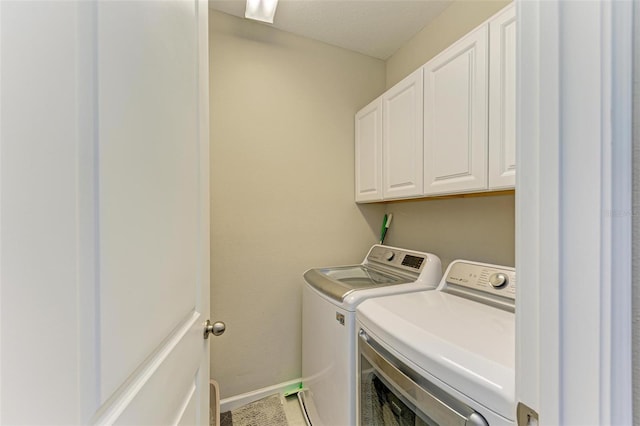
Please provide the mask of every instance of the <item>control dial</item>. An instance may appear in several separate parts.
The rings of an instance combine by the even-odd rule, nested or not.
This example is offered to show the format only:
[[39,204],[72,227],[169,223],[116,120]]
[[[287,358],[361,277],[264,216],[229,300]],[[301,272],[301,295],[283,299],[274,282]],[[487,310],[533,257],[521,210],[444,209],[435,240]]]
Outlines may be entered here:
[[388,251],[384,253],[383,257],[388,261],[390,261],[394,259],[395,255],[396,254],[392,251]]
[[507,275],[503,273],[493,273],[489,278],[489,282],[493,288],[499,289],[504,287],[508,284],[509,280]]

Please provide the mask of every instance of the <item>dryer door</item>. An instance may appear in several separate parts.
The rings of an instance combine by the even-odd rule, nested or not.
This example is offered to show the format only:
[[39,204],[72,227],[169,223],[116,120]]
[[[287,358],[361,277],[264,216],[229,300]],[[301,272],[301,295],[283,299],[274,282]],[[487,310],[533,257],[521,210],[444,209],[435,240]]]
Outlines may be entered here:
[[428,426],[489,426],[484,417],[463,403],[454,399],[405,365],[390,354],[372,339],[364,330],[360,328],[358,343],[358,358],[359,368],[358,372],[359,424],[363,426],[382,426],[390,424]]

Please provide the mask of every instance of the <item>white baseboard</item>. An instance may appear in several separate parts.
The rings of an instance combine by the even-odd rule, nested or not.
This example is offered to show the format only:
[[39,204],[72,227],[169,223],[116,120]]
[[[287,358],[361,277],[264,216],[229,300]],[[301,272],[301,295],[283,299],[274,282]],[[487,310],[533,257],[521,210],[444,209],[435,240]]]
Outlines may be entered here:
[[285,394],[294,390],[300,386],[303,379],[299,378],[253,391],[230,397],[220,400],[220,413],[230,411],[275,393]]

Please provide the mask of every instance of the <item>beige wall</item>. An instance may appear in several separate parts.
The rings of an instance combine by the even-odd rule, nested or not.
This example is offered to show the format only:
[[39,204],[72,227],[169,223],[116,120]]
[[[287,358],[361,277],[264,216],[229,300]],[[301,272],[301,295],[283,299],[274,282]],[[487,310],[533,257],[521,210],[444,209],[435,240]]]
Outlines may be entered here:
[[385,240],[386,244],[435,253],[441,258],[444,269],[454,259],[460,258],[510,266],[515,266],[515,197],[511,194],[476,197],[441,199],[387,203],[387,213],[393,213],[392,225]]
[[407,43],[387,60],[386,73],[386,87],[389,88],[413,71],[418,68],[471,30],[511,2],[511,0],[497,0],[493,1],[479,0],[458,0],[453,3]]
[[[386,242],[393,245],[436,253],[442,258],[444,268],[455,257],[513,266],[515,262],[515,195],[506,195],[470,198],[426,200],[387,204],[387,213],[393,213],[394,217]],[[509,1],[491,1],[465,0],[455,2],[389,59],[386,64],[387,89],[392,86],[471,30],[511,2]]]
[[219,381],[222,398],[239,394],[301,377],[301,289],[303,272],[310,267],[359,262],[369,246],[375,242],[385,205],[356,206],[354,202],[354,113],[385,90],[385,64],[379,60],[273,29],[267,26],[212,11],[210,20],[211,126],[211,219],[212,317],[226,322],[228,331],[222,336],[212,339],[211,376]]

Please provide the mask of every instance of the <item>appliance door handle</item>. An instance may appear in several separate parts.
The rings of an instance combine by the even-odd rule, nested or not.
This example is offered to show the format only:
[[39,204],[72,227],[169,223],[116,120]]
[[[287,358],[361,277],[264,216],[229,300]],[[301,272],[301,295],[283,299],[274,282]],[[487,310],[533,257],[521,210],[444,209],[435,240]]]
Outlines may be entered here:
[[[438,424],[442,425],[477,426],[488,426],[487,421],[479,414],[465,404],[452,398],[441,391],[442,395],[438,395],[433,390],[429,390],[417,383],[418,380],[424,382],[429,382],[400,362],[396,361],[400,368],[390,362],[387,358],[392,356],[361,329],[359,333],[359,353],[364,356],[380,375],[413,404]],[[429,383],[431,388],[436,386]]]

